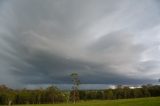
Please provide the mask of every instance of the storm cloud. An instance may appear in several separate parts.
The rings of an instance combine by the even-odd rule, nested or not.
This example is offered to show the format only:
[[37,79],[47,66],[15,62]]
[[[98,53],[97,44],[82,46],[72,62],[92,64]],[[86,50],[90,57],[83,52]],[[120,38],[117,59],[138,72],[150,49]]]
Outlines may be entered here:
[[160,75],[160,18],[160,8],[159,10],[160,2],[157,0],[104,0],[32,0],[6,0],[0,2],[0,78],[0,84],[5,84],[14,87],[24,87],[28,85],[49,84],[70,84],[71,82],[69,75],[73,72],[77,72],[80,76],[81,82],[85,84],[143,84],[156,82]]

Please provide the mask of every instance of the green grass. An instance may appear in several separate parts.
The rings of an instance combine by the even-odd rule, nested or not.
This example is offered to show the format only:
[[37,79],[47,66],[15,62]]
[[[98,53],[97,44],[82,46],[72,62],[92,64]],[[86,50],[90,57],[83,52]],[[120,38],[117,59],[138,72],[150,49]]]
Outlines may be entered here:
[[153,98],[146,98],[134,99],[130,99],[114,100],[99,100],[85,101],[87,102],[82,101],[76,104],[69,104],[71,103],[67,104],[68,103],[64,104],[48,104],[32,105],[13,105],[16,106],[160,106],[160,97],[155,97]]

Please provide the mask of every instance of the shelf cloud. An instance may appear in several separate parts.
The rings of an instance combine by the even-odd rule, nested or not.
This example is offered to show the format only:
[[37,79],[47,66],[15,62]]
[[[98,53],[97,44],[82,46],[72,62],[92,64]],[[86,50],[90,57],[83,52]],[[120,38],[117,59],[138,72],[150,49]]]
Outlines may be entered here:
[[157,0],[133,0],[76,0],[28,0],[2,0],[0,3],[0,75],[0,84],[5,84],[14,87],[25,87],[26,85],[47,84],[71,84],[70,75],[73,71],[79,74],[81,82],[85,84],[140,84],[155,83],[160,76],[160,17],[160,2]]

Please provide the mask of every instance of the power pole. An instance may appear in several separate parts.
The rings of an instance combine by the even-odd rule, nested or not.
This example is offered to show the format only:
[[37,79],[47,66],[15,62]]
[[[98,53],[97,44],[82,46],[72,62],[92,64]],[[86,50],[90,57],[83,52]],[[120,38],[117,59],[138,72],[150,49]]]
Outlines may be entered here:
[[73,84],[71,94],[71,98],[74,104],[79,100],[79,91],[78,90],[80,82],[79,77],[77,73],[73,73],[69,76],[71,76]]

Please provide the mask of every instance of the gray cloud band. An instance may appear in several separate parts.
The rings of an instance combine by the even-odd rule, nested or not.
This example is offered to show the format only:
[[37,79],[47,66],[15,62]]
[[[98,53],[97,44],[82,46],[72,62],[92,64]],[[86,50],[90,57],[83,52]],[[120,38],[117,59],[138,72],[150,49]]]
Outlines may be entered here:
[[160,44],[158,40],[160,38],[159,33],[160,26],[159,23],[159,2],[154,0],[146,2],[145,0],[139,1],[124,0],[120,1],[108,0],[92,0],[94,1],[86,0],[79,1],[71,0],[67,1],[63,0],[56,1],[44,0],[36,0],[32,1],[22,0],[13,0],[11,1],[6,1],[0,2],[0,59],[0,83],[4,83],[10,86],[23,86],[26,84],[39,84],[62,83],[71,83],[69,76],[70,73],[74,72],[78,72],[80,75],[83,83],[106,84],[130,84],[149,83],[158,78],[160,74],[159,69],[160,68],[159,61],[159,57],[160,49],[157,49]]

